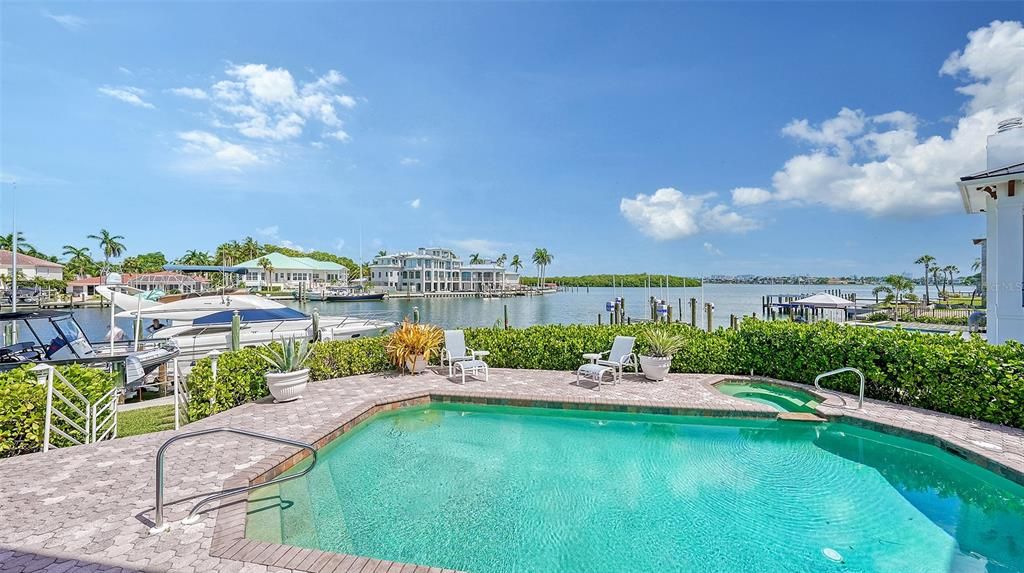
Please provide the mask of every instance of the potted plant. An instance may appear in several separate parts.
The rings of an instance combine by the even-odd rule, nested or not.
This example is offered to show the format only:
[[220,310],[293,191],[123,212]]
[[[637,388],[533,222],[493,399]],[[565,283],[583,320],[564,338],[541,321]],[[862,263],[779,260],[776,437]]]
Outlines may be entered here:
[[279,345],[273,344],[263,347],[260,351],[260,356],[271,365],[272,369],[264,375],[269,389],[276,402],[288,402],[301,397],[308,383],[310,370],[304,367],[309,355],[311,347],[308,341],[292,339]]
[[435,326],[415,323],[411,323],[406,320],[389,338],[386,344],[386,351],[393,364],[400,370],[405,370],[413,374],[421,372],[425,369],[432,355],[438,352],[443,338],[443,332]]
[[681,335],[672,333],[663,328],[652,328],[642,333],[640,337],[646,352],[640,354],[639,361],[643,374],[647,379],[657,381],[663,380],[669,372],[674,354],[681,350],[685,342]]

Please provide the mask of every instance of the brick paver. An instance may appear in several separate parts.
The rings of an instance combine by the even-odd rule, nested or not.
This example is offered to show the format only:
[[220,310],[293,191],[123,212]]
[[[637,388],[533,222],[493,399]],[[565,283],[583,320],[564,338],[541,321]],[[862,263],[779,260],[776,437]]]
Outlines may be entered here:
[[[147,533],[153,516],[155,450],[175,432],[163,432],[0,460],[0,572],[56,571],[227,571],[442,571],[438,569],[307,550],[296,551],[243,538],[245,502],[227,503],[192,526],[178,523],[192,506],[186,499],[273,475],[280,463],[294,455],[294,449],[226,433],[183,440],[171,448],[166,459],[166,499],[173,503],[164,510],[173,527],[169,532],[152,536]],[[470,380],[464,386],[431,371],[414,377],[389,374],[364,375],[310,384],[304,399],[282,405],[264,401],[247,404],[186,426],[180,432],[217,427],[241,428],[307,442],[324,442],[374,408],[404,400],[454,399],[606,409],[611,405],[645,410],[706,415],[775,416],[768,407],[721,394],[711,386],[725,376],[675,373],[662,382],[650,383],[628,374],[620,384],[602,386],[600,391],[571,384],[576,376],[566,372],[519,370],[492,370],[489,382]],[[946,447],[1024,484],[1024,431],[871,400],[860,410],[852,409],[856,398],[829,393],[819,412],[830,418],[871,426],[883,426]]]

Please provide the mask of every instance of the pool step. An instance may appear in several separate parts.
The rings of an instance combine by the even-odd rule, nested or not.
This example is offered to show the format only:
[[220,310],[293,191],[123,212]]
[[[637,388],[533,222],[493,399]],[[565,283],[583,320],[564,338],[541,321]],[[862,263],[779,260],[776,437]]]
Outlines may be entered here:
[[826,422],[826,419],[814,413],[800,412],[782,412],[777,415],[778,420],[813,422]]

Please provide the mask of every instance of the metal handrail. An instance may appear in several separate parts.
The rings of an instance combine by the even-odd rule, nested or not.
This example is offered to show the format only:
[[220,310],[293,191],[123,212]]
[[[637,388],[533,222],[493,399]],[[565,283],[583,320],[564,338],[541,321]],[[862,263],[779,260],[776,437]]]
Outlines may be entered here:
[[198,520],[199,509],[203,506],[212,501],[255,489],[302,477],[311,471],[317,462],[317,452],[313,445],[301,442],[234,428],[212,428],[190,432],[172,437],[162,444],[157,453],[156,460],[156,490],[154,526],[150,530],[151,534],[160,533],[167,530],[168,526],[164,521],[163,511],[164,505],[164,470],[163,463],[164,453],[170,445],[179,440],[204,435],[222,432],[236,434],[297,447],[310,451],[312,458],[312,463],[300,472],[294,474],[279,476],[269,481],[259,484],[226,489],[203,498],[194,505],[184,523],[193,523]]
[[858,409],[863,408],[865,385],[865,378],[863,374],[859,369],[852,367],[845,367],[834,370],[818,375],[814,380],[814,385],[817,390],[823,391],[819,383],[821,379],[845,372],[855,372],[859,377],[860,381],[859,392]]

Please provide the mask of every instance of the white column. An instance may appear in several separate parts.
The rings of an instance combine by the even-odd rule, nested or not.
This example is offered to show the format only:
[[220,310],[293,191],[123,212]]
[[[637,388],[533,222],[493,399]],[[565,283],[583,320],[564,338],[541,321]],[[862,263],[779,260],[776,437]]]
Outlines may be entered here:
[[986,208],[987,217],[988,297],[987,329],[989,342],[997,344],[1010,340],[1024,341],[1024,186],[1018,181],[1015,195],[1009,198],[1006,183],[999,185],[996,200],[988,198]]

